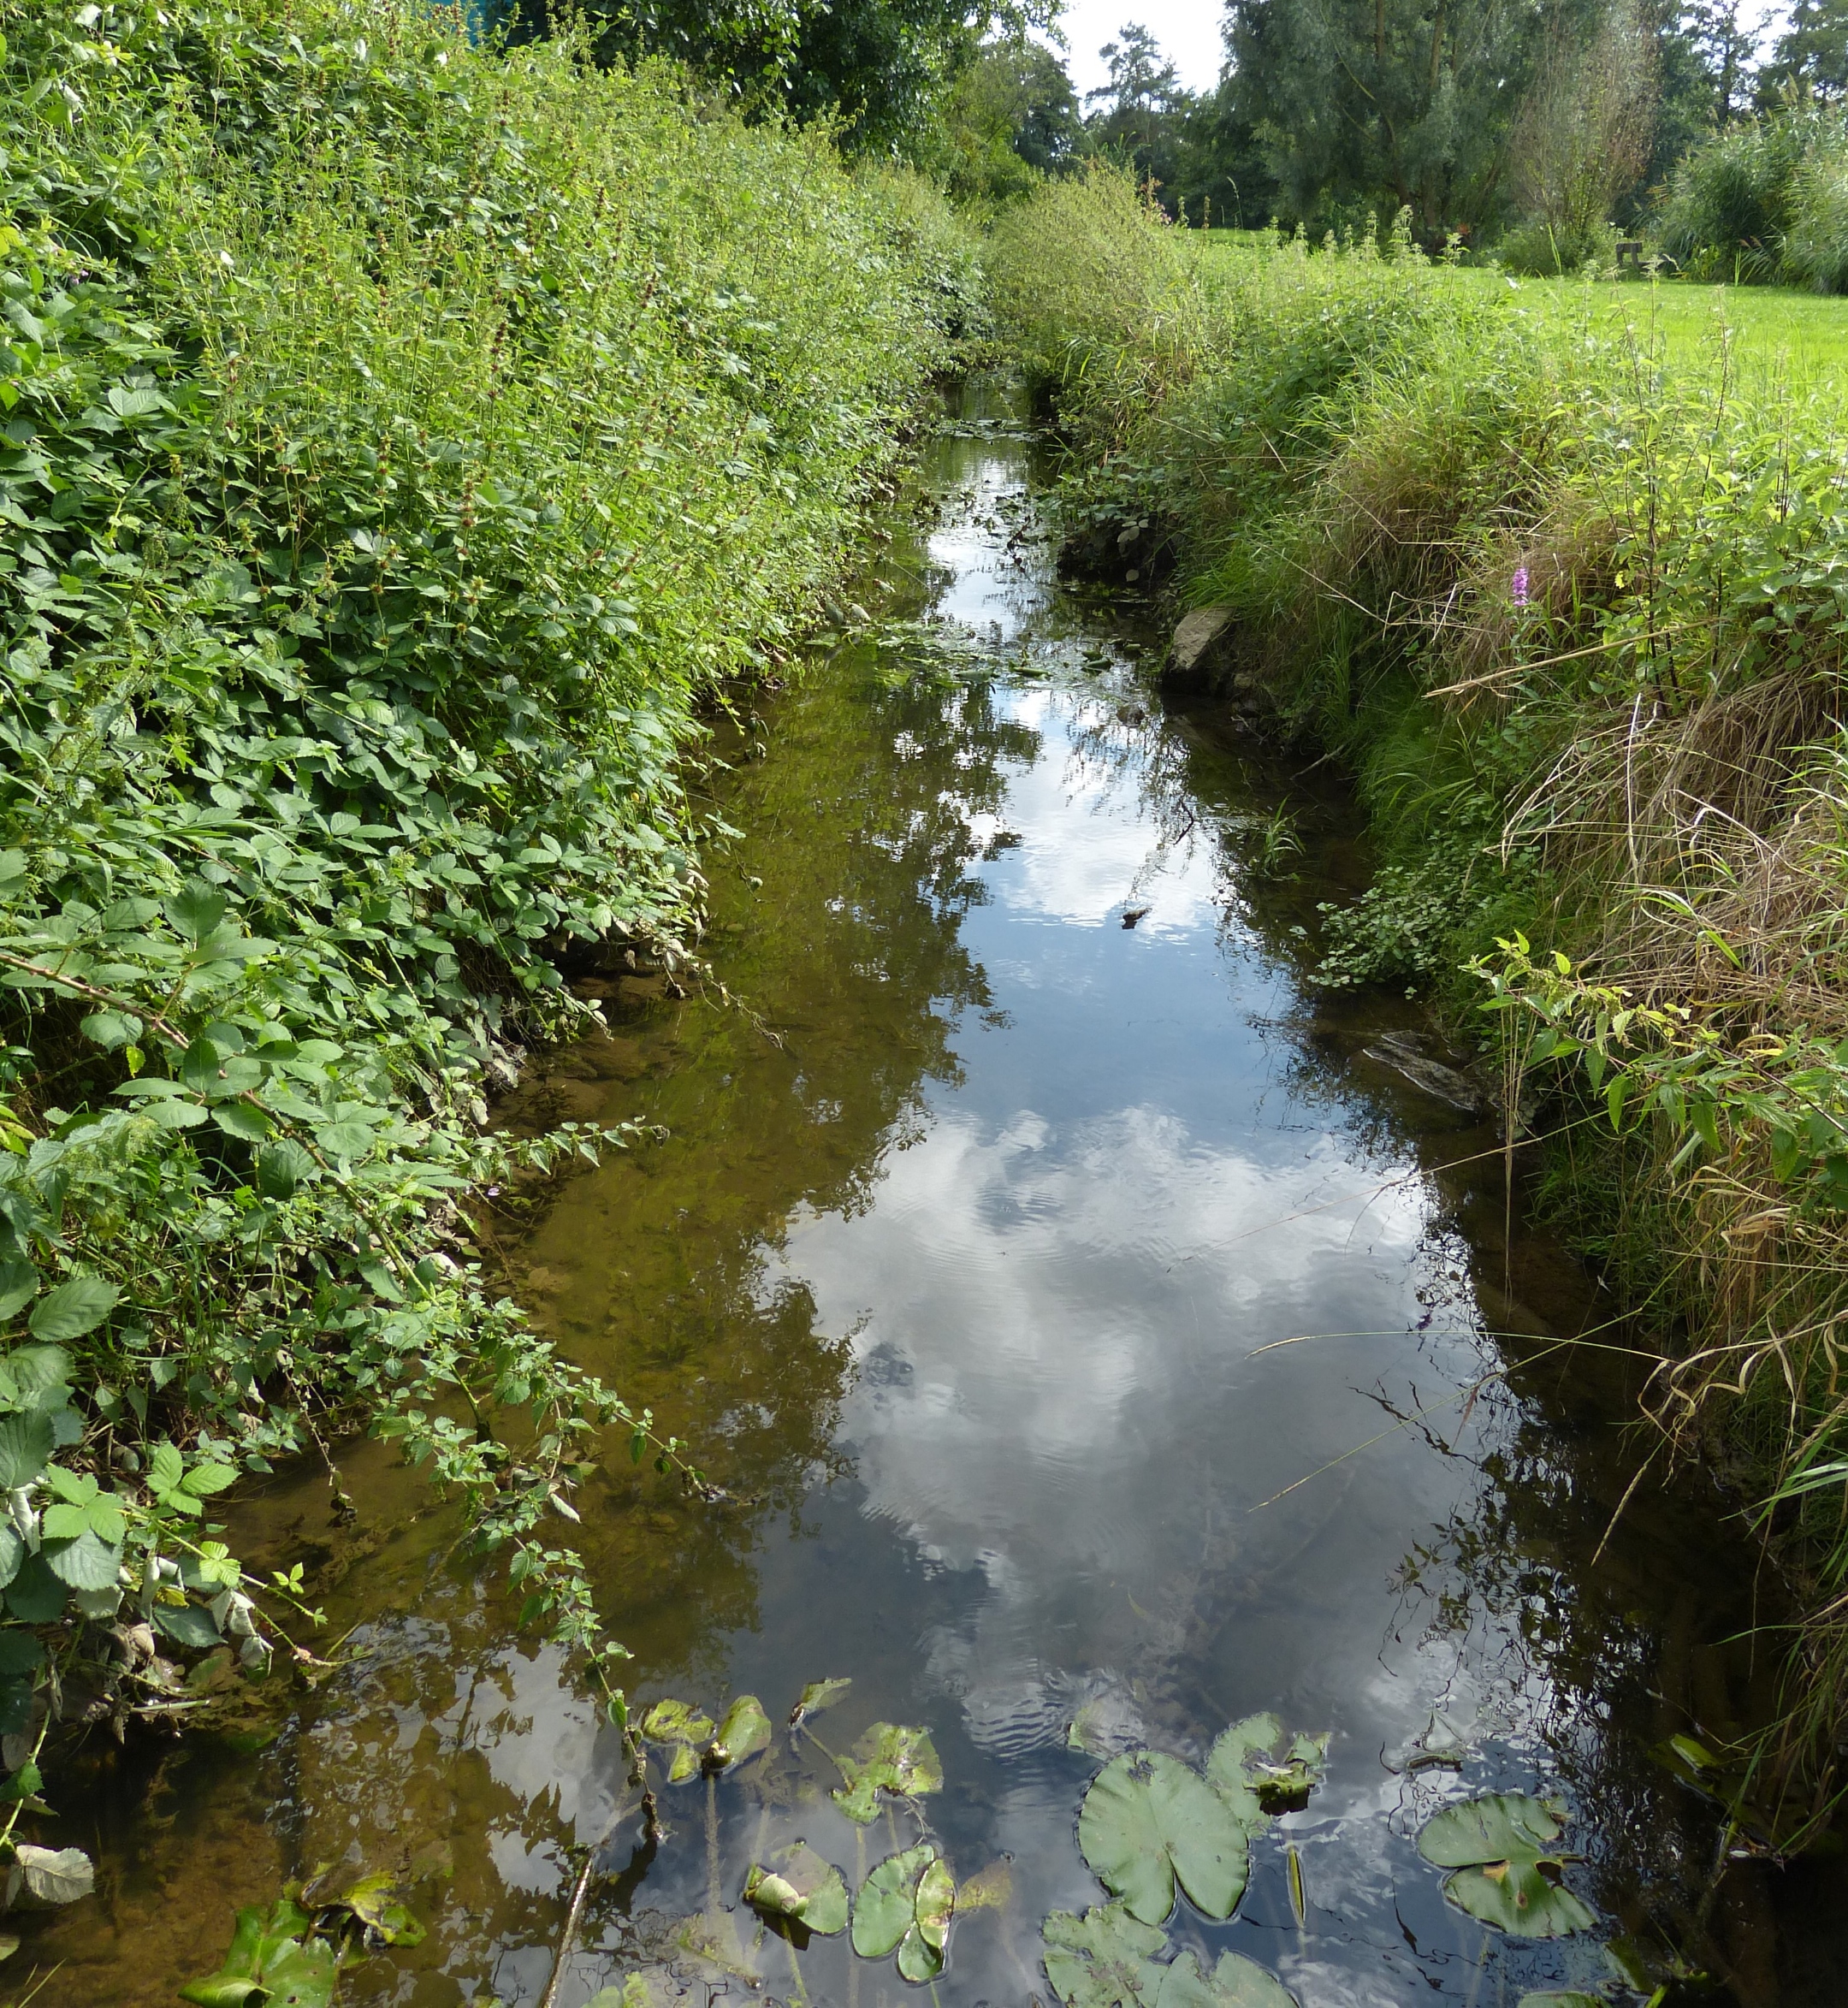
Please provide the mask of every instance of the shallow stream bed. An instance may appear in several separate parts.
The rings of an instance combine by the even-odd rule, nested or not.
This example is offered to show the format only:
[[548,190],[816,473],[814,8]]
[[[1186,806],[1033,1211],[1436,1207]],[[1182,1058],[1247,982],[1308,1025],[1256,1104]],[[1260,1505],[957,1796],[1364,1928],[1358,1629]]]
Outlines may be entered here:
[[[1736,1864],[1715,1884],[1719,1822],[1647,1755],[1670,1733],[1727,1734],[1765,1704],[1750,1554],[1697,1485],[1636,1487],[1628,1368],[1597,1287],[1510,1206],[1493,1121],[1425,1092],[1448,1063],[1412,1007],[1318,1002],[1305,983],[1316,903],[1353,890],[1353,826],[1325,770],[1305,775],[1157,702],[1135,608],[1062,586],[1035,509],[1040,451],[997,396],[973,394],[928,456],[930,508],[901,527],[856,595],[873,619],[735,734],[715,807],[744,837],[712,852],[714,993],[676,998],[646,974],[602,985],[612,1035],[562,1053],[522,1098],[525,1118],[643,1119],[666,1134],[566,1182],[516,1256],[526,1302],[561,1344],[687,1440],[729,1501],[708,1504],[617,1457],[585,1486],[574,1542],[592,1567],[637,1702],[757,1695],[779,1727],[806,1682],[852,1681],[826,1714],[732,1776],[662,1789],[667,1840],[643,1849],[615,1736],[494,1586],[453,1558],[454,1523],[375,1446],[345,1460],[358,1525],[330,1523],[324,1482],[305,1474],[247,1509],[272,1561],[319,1569],[350,1665],[238,1733],[108,1760],[74,1821],[103,1866],[100,1898],[45,1927],[31,1950],[65,1960],[46,2001],[154,2004],[219,1958],[234,1905],[329,1860],[407,1876],[428,1940],[352,1975],[355,2002],[539,2001],[582,1844],[603,1863],[559,2008],[647,1969],[635,2007],[683,1995],[895,2008],[913,1989],[840,1938],[767,1939],[738,1899],[748,1867],[802,1838],[849,1878],[925,1831],[993,1900],[957,1918],[934,2008],[1049,2008],[1040,1921],[1104,1900],[1074,1833],[1100,1753],[1145,1745],[1197,1760],[1227,1722],[1263,1709],[1332,1738],[1327,1780],[1256,1842],[1248,1893],[1227,1924],[1180,1907],[1170,1946],[1238,1950],[1280,1975],[1305,2008],[1444,2002],[1503,2008],[1545,1987],[1640,2004],[1683,1958],[1725,1964],[1739,2008],[1839,2000],[1841,1938],[1831,1872]],[[1491,1934],[1447,1903],[1415,1834],[1441,1804],[1499,1790],[1560,1795],[1596,1931],[1545,1942]],[[861,1828],[833,1803],[834,1763],[876,1721],[928,1730],[943,1786]]]

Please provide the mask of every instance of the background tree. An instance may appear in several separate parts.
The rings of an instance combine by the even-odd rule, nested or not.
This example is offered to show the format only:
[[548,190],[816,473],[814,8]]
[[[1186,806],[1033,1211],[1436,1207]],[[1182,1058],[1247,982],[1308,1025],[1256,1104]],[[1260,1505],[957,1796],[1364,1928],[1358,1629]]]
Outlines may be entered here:
[[1140,25],[1127,24],[1099,51],[1108,68],[1108,82],[1087,96],[1089,137],[1094,150],[1133,167],[1139,179],[1164,187],[1174,178],[1180,122],[1191,102],[1171,62],[1164,56],[1152,32]]
[[947,98],[940,154],[933,161],[957,200],[990,205],[1028,192],[1043,175],[1062,171],[1081,155],[1087,139],[1075,88],[1062,61],[1054,51],[1026,35],[1014,34],[985,42],[957,77]]
[[1759,101],[1763,109],[1773,110],[1793,90],[1823,104],[1848,100],[1848,0],[1795,0],[1787,24],[1759,79]]

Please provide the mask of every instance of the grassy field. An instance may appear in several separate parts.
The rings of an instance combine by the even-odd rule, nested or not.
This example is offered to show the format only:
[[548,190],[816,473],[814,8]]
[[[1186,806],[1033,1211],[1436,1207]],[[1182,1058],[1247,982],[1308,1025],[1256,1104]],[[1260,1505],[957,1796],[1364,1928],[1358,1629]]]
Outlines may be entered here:
[[[1735,354],[1762,361],[1786,360],[1793,375],[1805,379],[1848,370],[1848,297],[1828,297],[1782,287],[1738,287],[1640,277],[1592,284],[1578,279],[1516,278],[1490,265],[1455,267],[1444,278],[1461,293],[1531,310],[1543,303],[1569,319],[1584,317],[1608,326],[1630,329],[1644,342],[1661,335],[1673,353],[1691,354],[1729,329],[1735,339]],[[1190,231],[1176,234],[1211,283],[1216,268],[1229,280],[1276,252],[1272,232]]]

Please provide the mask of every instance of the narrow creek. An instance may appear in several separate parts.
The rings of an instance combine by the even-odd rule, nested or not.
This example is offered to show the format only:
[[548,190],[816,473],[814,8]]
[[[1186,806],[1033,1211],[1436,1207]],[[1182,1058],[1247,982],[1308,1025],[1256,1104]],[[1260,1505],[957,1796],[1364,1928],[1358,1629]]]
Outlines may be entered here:
[[[1422,1091],[1402,1063],[1442,1059],[1411,1005],[1318,1002],[1304,981],[1315,907],[1356,882],[1353,823],[1336,789],[1158,705],[1135,610],[1061,584],[1034,502],[1041,452],[997,392],[970,390],[927,459],[933,515],[903,524],[860,590],[876,626],[762,705],[737,743],[715,806],[745,836],[713,856],[713,966],[743,1010],[639,975],[604,984],[612,1036],[563,1052],[522,1098],[526,1118],[643,1119],[666,1134],[566,1182],[518,1253],[525,1301],[567,1348],[683,1436],[730,1501],[709,1505],[618,1459],[584,1487],[580,1548],[641,1702],[757,1695],[779,1725],[808,1681],[852,1681],[806,1737],[720,1780],[663,1789],[669,1838],[650,1856],[631,1816],[608,1841],[559,2008],[650,1967],[631,2008],[714,1995],[896,2008],[905,1983],[837,1938],[765,1940],[738,1898],[748,1866],[799,1838],[856,1876],[918,1830],[904,1812],[857,1828],[832,1803],[829,1758],[880,1721],[928,1729],[944,1780],[921,1805],[960,1880],[1004,1863],[953,1928],[936,2008],[1050,2005],[1039,1939],[1045,1915],[1105,1900],[1074,1839],[1094,1755],[1145,1744],[1198,1759],[1226,1722],[1263,1709],[1332,1738],[1326,1782],[1254,1845],[1248,1894],[1226,1925],[1181,1909],[1170,1944],[1254,1958],[1312,2008],[1443,2001],[1503,2008],[1545,1987],[1640,2004],[1697,1943],[1725,1959],[1739,2008],[1837,2000],[1844,1952],[1835,1886],[1739,1863],[1710,1894],[1719,1822],[1647,1755],[1673,1733],[1726,1733],[1766,1705],[1750,1553],[1697,1490],[1637,1487],[1621,1351],[1560,1341],[1613,1338],[1596,1283],[1507,1208],[1494,1125]],[[353,1658],[310,1695],[168,1750],[102,1754],[69,1836],[98,1850],[102,1894],[34,1943],[64,1961],[48,2001],[158,2003],[220,1958],[232,1908],[325,1861],[407,1875],[429,1939],[351,1977],[358,2003],[538,2002],[575,1869],[567,1851],[603,1834],[623,1786],[619,1750],[552,1649],[517,1634],[506,1596],[452,1556],[455,1523],[375,1445],[345,1460],[358,1523],[330,1523],[323,1480],[287,1479],[246,1510],[271,1567],[305,1561]],[[1441,1804],[1497,1790],[1560,1795],[1597,1932],[1542,1942],[1493,1934],[1448,1904],[1415,1834]]]

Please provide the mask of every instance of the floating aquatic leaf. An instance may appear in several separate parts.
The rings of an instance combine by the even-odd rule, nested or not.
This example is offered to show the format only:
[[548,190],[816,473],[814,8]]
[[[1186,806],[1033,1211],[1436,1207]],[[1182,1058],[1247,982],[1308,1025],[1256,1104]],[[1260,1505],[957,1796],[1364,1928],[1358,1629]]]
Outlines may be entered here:
[[1050,1987],[1066,2008],[1154,2008],[1167,1970],[1152,1958],[1166,1946],[1163,1931],[1137,1922],[1120,1903],[1091,1908],[1082,1918],[1058,1910],[1048,1916],[1043,1926],[1044,1960]]
[[1216,1741],[1205,1769],[1207,1780],[1227,1801],[1249,1831],[1255,1831],[1265,1815],[1300,1804],[1319,1781],[1325,1766],[1329,1735],[1289,1734],[1276,1715],[1266,1710],[1231,1725]]
[[956,1908],[961,1912],[987,1909],[1004,1909],[1012,1899],[1011,1858],[1003,1856],[961,1886],[957,1893]]
[[585,2008],[675,2008],[693,1999],[700,1983],[684,1984],[664,1969],[652,1966],[628,1975],[622,1982],[605,1987],[585,2005]]
[[337,1967],[335,1948],[324,1941],[302,1941],[312,1922],[308,1913],[287,1896],[269,1907],[249,1906],[239,1910],[230,1946],[219,1972],[189,1983],[180,1990],[181,1998],[202,2008],[246,2008],[246,2005],[294,2003],[304,2008],[325,2008],[332,2000]]
[[850,1900],[842,1872],[801,1841],[782,1853],[773,1871],[752,1864],[743,1890],[744,1900],[767,1919],[785,1921],[818,1935],[832,1936],[847,1928]]
[[1118,1757],[1105,1768],[1087,1792],[1079,1822],[1079,1843],[1087,1864],[1137,1919],[1150,1925],[1164,1923],[1174,1908],[1176,1882],[1202,1912],[1216,1920],[1229,1917],[1244,1892],[1248,1875],[1247,1829],[1225,1799],[1179,1759],[1161,1753],[1138,1751]]
[[811,1682],[805,1686],[790,1716],[790,1726],[793,1728],[808,1717],[831,1706],[849,1691],[852,1684],[849,1677]]
[[1222,1955],[1210,1975],[1201,1974],[1194,1952],[1183,1952],[1167,1969],[1159,1990],[1158,2008],[1299,2008],[1294,1997],[1270,1971],[1251,1959],[1230,1952]]
[[944,1952],[955,1904],[954,1876],[927,1842],[888,1857],[871,1871],[854,1901],[852,1940],[854,1951],[863,1958],[881,1958],[897,1949],[898,1970],[908,1980],[918,1983],[934,1978],[943,1969]]
[[657,1743],[702,1744],[714,1734],[714,1724],[709,1717],[697,1713],[691,1705],[674,1699],[665,1699],[654,1704],[643,1717],[641,1727],[643,1737]]
[[1519,1935],[1537,1938],[1561,1936],[1594,1926],[1596,1915],[1559,1882],[1565,1857],[1555,1845],[1561,1830],[1562,1808],[1524,1795],[1498,1794],[1444,1808],[1419,1833],[1419,1849],[1429,1862],[1456,1870],[1444,1883],[1445,1893],[1468,1914],[1486,1923]]
[[847,1816],[863,1825],[871,1824],[878,1815],[878,1794],[881,1788],[900,1797],[919,1796],[942,1789],[942,1768],[927,1731],[885,1723],[874,1724],[854,1746],[853,1756],[837,1760],[846,1783],[831,1796]]
[[400,1898],[398,1880],[389,1874],[364,1878],[344,1891],[339,1899],[368,1930],[387,1943],[411,1948],[423,1942],[424,1928]]
[[690,1743],[675,1744],[667,1773],[668,1782],[673,1784],[683,1783],[698,1774],[702,1768],[702,1760],[698,1750]]
[[1520,1998],[1516,2008],[1609,2008],[1608,1999],[1580,1991],[1527,1993]]
[[734,1699],[720,1724],[707,1760],[709,1767],[720,1769],[737,1765],[766,1749],[773,1739],[773,1727],[756,1697],[745,1694]]

